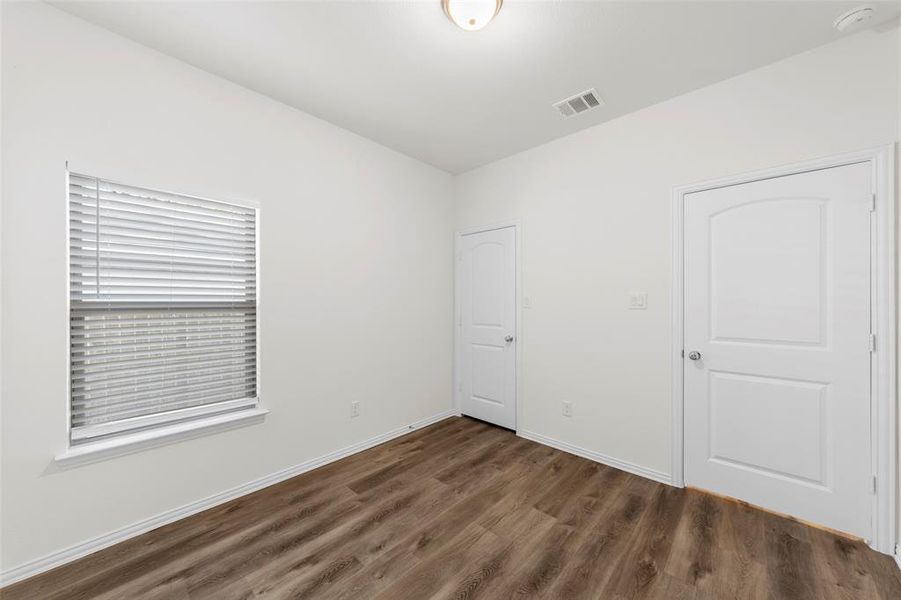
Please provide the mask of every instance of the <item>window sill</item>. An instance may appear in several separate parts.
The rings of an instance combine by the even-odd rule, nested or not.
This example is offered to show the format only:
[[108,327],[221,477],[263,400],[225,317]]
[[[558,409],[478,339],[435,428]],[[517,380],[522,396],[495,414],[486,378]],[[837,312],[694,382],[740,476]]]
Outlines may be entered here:
[[59,468],[66,468],[133,453],[146,449],[239,427],[255,424],[264,421],[268,410],[260,408],[254,408],[249,410],[226,414],[115,437],[111,439],[77,445],[68,448],[55,457],[54,464]]

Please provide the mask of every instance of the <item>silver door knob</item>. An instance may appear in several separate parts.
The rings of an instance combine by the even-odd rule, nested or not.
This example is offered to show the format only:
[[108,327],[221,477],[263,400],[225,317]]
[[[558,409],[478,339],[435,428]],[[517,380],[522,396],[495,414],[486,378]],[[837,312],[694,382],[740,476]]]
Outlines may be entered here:
[[695,361],[700,360],[702,356],[700,352],[696,351],[690,351],[688,355],[688,359]]
[[513,335],[508,335],[504,338],[505,340],[505,342],[510,343],[515,340]]

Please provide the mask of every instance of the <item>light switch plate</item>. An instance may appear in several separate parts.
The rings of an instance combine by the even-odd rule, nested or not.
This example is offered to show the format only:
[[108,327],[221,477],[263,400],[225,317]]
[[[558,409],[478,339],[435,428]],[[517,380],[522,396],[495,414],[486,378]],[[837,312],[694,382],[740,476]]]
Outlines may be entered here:
[[523,297],[523,308],[531,308],[532,306],[532,297],[527,295]]
[[647,307],[647,292],[631,292],[629,295],[629,301],[628,308],[631,310],[645,310]]

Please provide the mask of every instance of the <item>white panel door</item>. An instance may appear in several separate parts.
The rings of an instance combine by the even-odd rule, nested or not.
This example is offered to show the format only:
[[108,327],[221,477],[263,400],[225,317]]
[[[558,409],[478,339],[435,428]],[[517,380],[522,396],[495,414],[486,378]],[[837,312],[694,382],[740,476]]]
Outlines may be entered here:
[[460,277],[460,317],[461,355],[460,360],[461,410],[464,414],[515,430],[516,400],[516,338],[515,228],[509,227],[461,236]]
[[857,164],[774,178],[685,195],[685,271],[684,450],[686,483],[872,540],[872,482],[870,432],[870,235],[871,177],[870,164]]

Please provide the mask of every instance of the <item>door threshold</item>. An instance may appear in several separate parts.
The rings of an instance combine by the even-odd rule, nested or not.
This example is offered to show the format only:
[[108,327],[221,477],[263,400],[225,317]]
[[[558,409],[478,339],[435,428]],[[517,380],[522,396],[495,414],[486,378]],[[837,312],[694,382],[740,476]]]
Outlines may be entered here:
[[469,415],[461,412],[461,416],[472,420],[480,422],[493,427],[509,431],[515,434],[517,430],[510,428],[506,427]]

